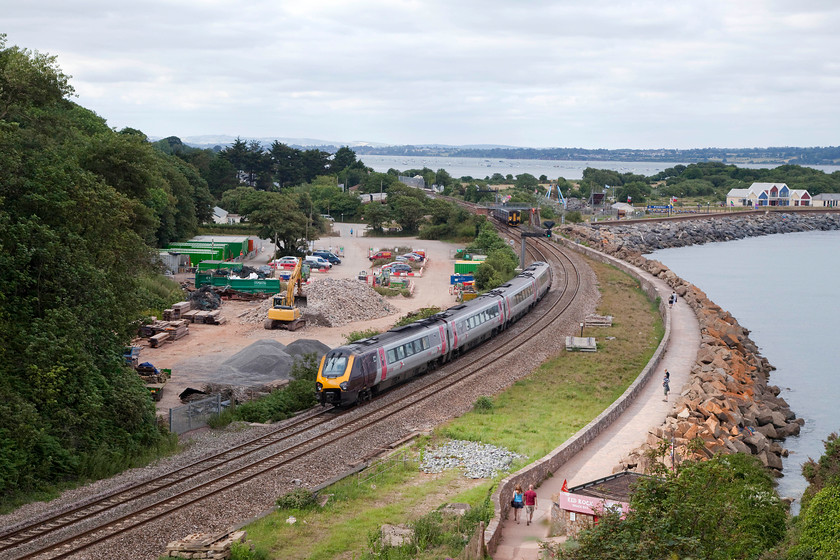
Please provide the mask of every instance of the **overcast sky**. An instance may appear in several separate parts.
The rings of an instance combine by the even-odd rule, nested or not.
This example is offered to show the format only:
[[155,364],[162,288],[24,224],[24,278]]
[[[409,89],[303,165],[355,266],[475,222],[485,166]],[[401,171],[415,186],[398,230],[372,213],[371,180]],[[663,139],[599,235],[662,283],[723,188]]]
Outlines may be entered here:
[[61,68],[71,76],[78,103],[100,114],[113,128],[136,127],[151,136],[239,135],[244,138],[277,137],[404,144],[497,144],[538,147],[647,148],[823,146],[840,144],[840,1],[687,0],[639,1],[615,0],[360,0],[355,2],[322,0],[182,0],[176,1],[0,0],[0,32],[8,33],[7,43],[55,55]]

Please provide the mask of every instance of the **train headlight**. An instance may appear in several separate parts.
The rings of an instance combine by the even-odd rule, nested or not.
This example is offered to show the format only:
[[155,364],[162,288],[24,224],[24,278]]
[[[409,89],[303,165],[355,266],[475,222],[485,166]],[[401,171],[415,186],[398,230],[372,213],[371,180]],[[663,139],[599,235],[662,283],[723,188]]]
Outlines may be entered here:
[[320,392],[323,390],[323,386],[321,382],[316,382],[316,392]]
[[342,391],[346,391],[348,387],[348,383],[346,381],[339,383],[339,386]]

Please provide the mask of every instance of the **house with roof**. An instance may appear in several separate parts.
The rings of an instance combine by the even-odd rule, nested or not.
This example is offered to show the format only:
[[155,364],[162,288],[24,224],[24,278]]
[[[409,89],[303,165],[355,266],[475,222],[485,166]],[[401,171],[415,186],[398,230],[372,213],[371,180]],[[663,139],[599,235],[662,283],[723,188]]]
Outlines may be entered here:
[[840,207],[840,193],[820,193],[812,197],[812,206],[817,207],[830,207],[835,208]]
[[639,479],[649,476],[631,471],[624,471],[568,489],[564,481],[563,489],[552,497],[551,521],[553,534],[564,535],[575,539],[581,530],[589,528],[598,522],[599,517],[610,511],[618,513],[623,517],[630,509],[629,504],[634,485]]
[[811,206],[811,197],[807,190],[801,189],[791,189],[784,183],[770,183],[756,182],[746,189],[732,189],[727,193],[726,204],[730,207],[750,207],[754,208],[761,207],[792,206]]

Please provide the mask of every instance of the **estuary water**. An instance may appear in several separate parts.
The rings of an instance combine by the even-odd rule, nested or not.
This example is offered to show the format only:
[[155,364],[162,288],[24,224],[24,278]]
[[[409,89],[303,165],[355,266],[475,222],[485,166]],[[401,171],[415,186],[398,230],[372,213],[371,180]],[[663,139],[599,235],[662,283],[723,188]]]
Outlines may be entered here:
[[[414,156],[369,155],[362,155],[358,157],[367,166],[378,172],[386,172],[391,168],[403,171],[410,169],[421,169],[425,167],[433,170],[444,169],[453,177],[458,178],[465,176],[481,179],[492,176],[496,173],[513,176],[528,173],[538,178],[543,174],[551,181],[561,177],[569,180],[577,180],[582,178],[584,170],[588,167],[613,170],[622,173],[631,173],[649,176],[679,164],[678,162],[658,162],[654,161],[636,162],[612,161],[588,161],[486,158]],[[820,165],[810,166],[828,173],[840,170],[840,166]],[[776,168],[776,164],[745,164],[738,167],[753,168]]]
[[750,337],[759,347],[761,352],[777,370],[770,373],[770,383],[782,389],[781,396],[788,402],[797,416],[806,419],[800,436],[788,438],[782,445],[792,452],[783,462],[785,476],[779,480],[778,490],[781,496],[796,498],[791,513],[798,513],[798,501],[808,484],[801,474],[801,465],[810,457],[818,459],[824,451],[823,442],[830,433],[840,431],[840,300],[837,280],[840,275],[840,231],[817,231],[748,238],[740,240],[656,251],[648,257],[661,261],[682,278],[698,286],[713,301],[734,316],[742,326],[751,331]]

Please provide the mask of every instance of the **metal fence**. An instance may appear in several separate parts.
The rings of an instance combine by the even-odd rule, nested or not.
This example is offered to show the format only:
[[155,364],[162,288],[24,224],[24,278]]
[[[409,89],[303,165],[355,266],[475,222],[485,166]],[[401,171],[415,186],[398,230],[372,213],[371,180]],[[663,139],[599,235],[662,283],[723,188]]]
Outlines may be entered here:
[[194,401],[186,405],[169,409],[169,428],[171,433],[181,434],[198,428],[205,427],[210,418],[217,416],[223,411],[223,405],[220,394],[216,394],[205,399]]

